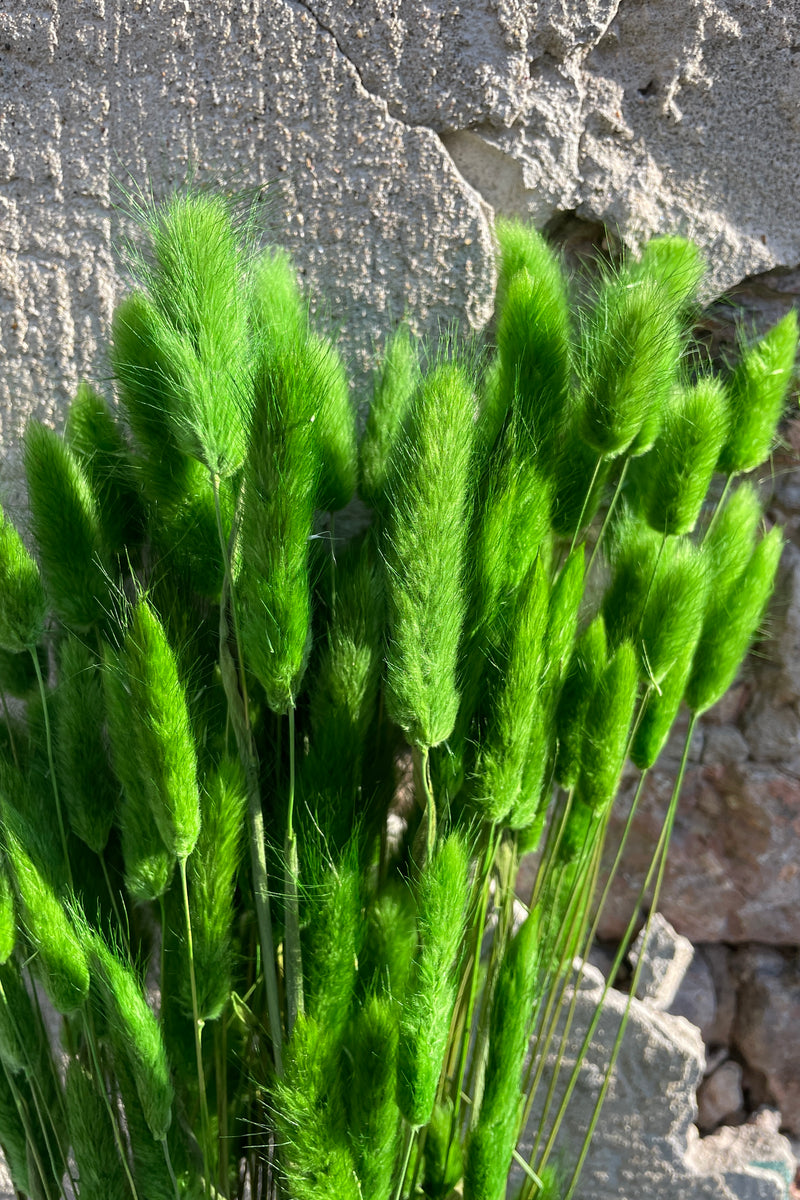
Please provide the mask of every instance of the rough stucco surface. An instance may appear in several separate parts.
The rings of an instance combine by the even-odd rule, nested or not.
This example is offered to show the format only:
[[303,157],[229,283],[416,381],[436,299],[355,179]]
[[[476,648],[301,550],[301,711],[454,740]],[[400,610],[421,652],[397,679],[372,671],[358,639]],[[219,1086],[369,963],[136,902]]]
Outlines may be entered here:
[[188,174],[238,190],[273,184],[268,224],[274,238],[290,246],[308,282],[325,298],[337,323],[347,322],[346,343],[359,365],[391,319],[408,307],[423,329],[455,319],[479,326],[489,316],[492,285],[490,209],[526,214],[541,226],[566,211],[609,223],[633,244],[661,229],[691,233],[708,249],[712,294],[747,275],[800,262],[800,198],[794,180],[800,136],[800,17],[795,0],[572,0],[465,0],[460,6],[441,0],[269,0],[151,3],[122,0],[18,0],[0,13],[0,442],[8,447],[31,411],[55,419],[82,374],[103,378],[101,348],[120,282],[115,246],[126,229],[114,180],[162,191]]

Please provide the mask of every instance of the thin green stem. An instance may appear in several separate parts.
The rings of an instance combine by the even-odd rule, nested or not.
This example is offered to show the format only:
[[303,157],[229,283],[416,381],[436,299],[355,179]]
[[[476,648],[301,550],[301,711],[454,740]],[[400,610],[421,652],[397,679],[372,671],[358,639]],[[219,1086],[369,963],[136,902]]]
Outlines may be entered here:
[[[264,824],[260,789],[258,760],[250,721],[244,662],[238,617],[238,610],[230,562],[230,555],[223,528],[219,496],[219,475],[213,474],[212,478],[218,535],[224,570],[223,592],[220,601],[220,668],[228,705],[228,713],[235,735],[240,758],[244,766],[248,806],[248,824],[251,870],[261,953],[267,996],[267,1006],[275,1070],[279,1078],[283,1075],[282,1043],[283,1037],[270,905],[269,880],[266,862]],[[226,612],[230,602],[238,664],[238,674],[228,646],[229,633]]]
[[572,554],[579,536],[583,521],[603,460],[603,456],[601,453],[598,457],[587,492],[586,492],[574,534],[572,540],[567,558]]
[[418,1128],[406,1123],[404,1145],[396,1187],[393,1196],[393,1200],[401,1200],[408,1168],[410,1161],[414,1138]]
[[194,962],[192,929],[187,881],[186,858],[180,858],[178,862],[181,882],[187,938],[187,946],[191,994],[196,1062],[200,1106],[202,1151],[204,1162],[204,1191],[207,1196],[211,1178],[212,1160],[210,1141],[210,1126],[204,1072],[202,1050],[202,1034],[204,1023],[199,1016],[196,979]]
[[585,577],[587,581],[591,573],[593,565],[605,535],[621,492],[631,458],[626,457],[608,508],[605,515],[586,570]]
[[702,541],[708,537],[716,522],[719,514],[723,506],[729,490],[736,476],[735,472],[726,477],[726,480],[721,494],[708,525],[704,531]]
[[285,923],[284,961],[286,981],[287,1027],[290,1036],[298,1017],[304,1013],[304,995],[299,910],[299,862],[297,842],[293,825],[293,815],[295,795],[295,711],[293,705],[289,710],[289,786],[285,856],[285,904],[286,908]]
[[47,754],[52,787],[69,886],[73,888],[73,879],[67,843],[66,831],[64,825],[56,774],[46,689],[39,662],[36,647],[29,647],[31,655],[33,661],[43,708]]
[[175,1200],[181,1200],[178,1184],[172,1163],[166,1135],[161,1141],[165,1161],[173,1188]]
[[564,1199],[571,1200],[577,1185],[612,1077],[627,1025],[632,1001],[635,996],[644,961],[653,916],[656,912],[665,873],[669,845],[696,724],[698,718],[696,713],[692,713],[687,732],[681,761],[670,802],[657,853],[659,858],[657,874],[647,920],[645,926],[642,945],[631,982],[628,999],[622,1016],[603,1083]]

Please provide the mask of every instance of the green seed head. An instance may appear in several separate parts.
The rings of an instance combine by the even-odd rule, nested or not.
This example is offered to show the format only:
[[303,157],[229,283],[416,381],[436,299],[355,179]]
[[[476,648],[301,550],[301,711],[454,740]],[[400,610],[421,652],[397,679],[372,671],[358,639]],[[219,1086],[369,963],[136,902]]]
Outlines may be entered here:
[[776,526],[758,543],[743,573],[724,597],[715,596],[712,590],[703,628],[695,655],[692,674],[686,692],[686,702],[694,713],[702,713],[718,701],[731,685],[763,618],[772,591],[783,546],[783,530]]
[[34,953],[32,966],[54,1008],[64,1014],[76,1011],[83,1003],[89,991],[89,971],[86,956],[70,919],[51,885],[6,822],[5,834],[6,848],[17,895],[21,924]]
[[709,377],[700,379],[693,387],[681,390],[666,408],[662,433],[642,467],[648,481],[645,503],[647,518],[653,529],[662,534],[677,535],[693,531],[696,523],[728,429],[729,415],[723,387],[719,381]]
[[389,636],[387,656],[387,706],[393,720],[406,731],[410,741],[421,746],[436,746],[450,736],[460,704],[456,678],[457,656],[465,605],[462,580],[467,533],[467,513],[470,496],[474,416],[473,388],[469,376],[455,364],[441,364],[429,374],[416,397],[409,425],[397,450],[390,488],[390,508],[383,547],[385,565]]
[[359,448],[360,475],[359,480],[359,494],[365,502],[376,508],[382,505],[387,484],[390,458],[421,376],[418,352],[408,328],[405,324],[399,326],[387,346],[380,371],[376,378],[372,402]]
[[798,326],[796,309],[792,310],[759,341],[743,350],[740,361],[728,383],[727,390],[731,413],[730,432],[719,459],[719,469],[727,473],[752,470],[767,458],[771,450],[777,426],[783,412],[797,352]]
[[531,454],[540,454],[546,459],[564,427],[571,405],[572,337],[567,287],[558,257],[537,232],[516,222],[500,222],[496,228],[501,250],[497,305],[498,317],[497,342],[500,367],[499,386],[507,409],[514,409],[528,434]]
[[165,1138],[171,1122],[173,1093],[166,1053],[160,1026],[148,1004],[139,981],[131,968],[111,951],[101,937],[87,929],[84,933],[84,942],[101,985],[104,1007],[115,1053],[126,1059],[134,1078],[137,1091],[149,1129],[156,1141]]
[[32,422],[25,431],[24,458],[30,505],[32,526],[40,556],[48,596],[61,619],[73,628],[86,630],[103,622],[110,610],[109,581],[103,566],[103,541],[97,504],[89,483],[76,455],[54,431],[37,422]]
[[681,348],[677,323],[664,302],[660,285],[649,279],[631,280],[623,274],[607,279],[593,308],[584,321],[582,333],[582,433],[589,446],[606,458],[622,454],[633,443],[652,408],[659,406],[675,380]]
[[580,772],[582,751],[587,717],[606,668],[608,651],[605,624],[602,617],[597,617],[580,636],[560,696],[556,717],[558,748],[556,767],[556,777],[565,789],[572,787],[577,783]]
[[15,528],[8,522],[0,508],[0,646],[11,652],[27,651],[36,645],[42,637],[47,607],[38,567],[25,548]]

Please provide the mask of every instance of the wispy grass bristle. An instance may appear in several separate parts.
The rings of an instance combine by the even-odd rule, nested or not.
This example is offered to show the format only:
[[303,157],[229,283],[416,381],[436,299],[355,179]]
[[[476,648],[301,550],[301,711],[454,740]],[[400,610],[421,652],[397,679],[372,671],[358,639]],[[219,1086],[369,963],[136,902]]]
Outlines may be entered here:
[[628,265],[629,272],[633,278],[648,278],[657,282],[668,303],[679,313],[694,302],[698,287],[705,273],[705,266],[697,246],[689,240],[678,236],[664,235],[650,239],[643,248],[639,261]]

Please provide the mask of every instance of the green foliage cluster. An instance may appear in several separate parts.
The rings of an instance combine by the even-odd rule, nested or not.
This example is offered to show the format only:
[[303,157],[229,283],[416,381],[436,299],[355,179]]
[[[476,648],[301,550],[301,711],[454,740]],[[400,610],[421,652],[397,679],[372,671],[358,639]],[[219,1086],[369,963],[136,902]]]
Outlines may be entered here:
[[[34,1200],[280,1197],[291,1200],[503,1199],[514,1171],[521,1198],[572,1196],[577,1182],[549,1159],[560,1122],[544,1070],[574,958],[592,936],[593,896],[610,813],[627,757],[646,777],[684,700],[695,720],[728,688],[764,616],[781,553],[781,529],[766,530],[756,487],[740,478],[771,452],[798,344],[794,316],[749,346],[725,378],[689,365],[690,323],[702,266],[694,246],[676,237],[653,240],[639,258],[602,271],[588,300],[578,303],[557,255],[531,228],[500,223],[496,346],[421,348],[404,324],[388,340],[362,436],[337,346],[314,329],[288,256],[265,250],[225,200],[192,191],[152,207],[137,289],[116,309],[111,350],[116,402],[81,384],[61,435],[32,422],[24,442],[34,552],[0,513],[0,1136],[18,1195]],[[354,538],[337,537],[334,514],[355,499],[371,513]],[[539,851],[534,893],[514,900],[520,857]],[[535,1102],[542,1117],[529,1163],[516,1150]],[[63,1016],[59,1048],[48,1041],[41,999]],[[680,776],[657,855],[664,854]]]

